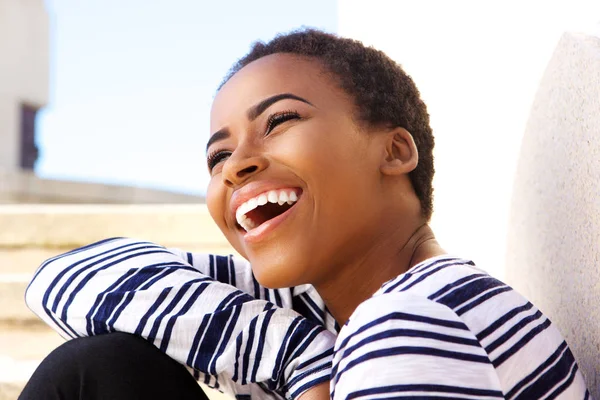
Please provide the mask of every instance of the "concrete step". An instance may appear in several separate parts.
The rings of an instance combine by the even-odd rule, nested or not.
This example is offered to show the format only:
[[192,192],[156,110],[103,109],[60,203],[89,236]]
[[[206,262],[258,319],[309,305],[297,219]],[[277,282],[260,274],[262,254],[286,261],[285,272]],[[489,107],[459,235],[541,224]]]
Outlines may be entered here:
[[0,274],[0,324],[4,321],[30,321],[39,319],[26,306],[24,298],[26,288],[31,278],[32,274]]
[[71,249],[52,249],[33,247],[25,247],[9,248],[0,246],[0,274],[7,273],[33,273],[41,263],[50,258],[69,250]]

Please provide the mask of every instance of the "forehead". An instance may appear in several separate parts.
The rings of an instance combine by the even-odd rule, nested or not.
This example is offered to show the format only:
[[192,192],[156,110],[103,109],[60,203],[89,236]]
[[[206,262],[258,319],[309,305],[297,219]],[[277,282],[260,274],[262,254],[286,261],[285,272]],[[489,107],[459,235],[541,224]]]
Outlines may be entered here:
[[269,96],[284,93],[292,93],[309,101],[317,107],[321,105],[344,107],[348,106],[349,100],[347,95],[338,87],[322,65],[316,59],[288,54],[274,54],[259,59],[249,64],[236,73],[220,90],[214,100],[211,111],[211,130],[219,129],[234,118],[244,115],[247,109]]

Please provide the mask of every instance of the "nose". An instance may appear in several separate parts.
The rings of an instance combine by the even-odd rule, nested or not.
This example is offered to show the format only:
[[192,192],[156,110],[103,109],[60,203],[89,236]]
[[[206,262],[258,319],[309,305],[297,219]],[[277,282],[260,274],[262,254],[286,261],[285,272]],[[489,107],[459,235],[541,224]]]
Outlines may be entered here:
[[222,172],[222,176],[224,184],[229,187],[236,187],[242,184],[252,176],[262,171],[268,167],[268,161],[263,155],[249,155],[243,153],[239,147],[224,163]]

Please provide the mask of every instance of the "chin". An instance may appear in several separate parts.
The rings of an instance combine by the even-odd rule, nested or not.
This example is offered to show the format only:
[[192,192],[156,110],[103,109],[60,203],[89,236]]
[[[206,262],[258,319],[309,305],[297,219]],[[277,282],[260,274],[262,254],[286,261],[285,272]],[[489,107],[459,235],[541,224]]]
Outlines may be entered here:
[[250,259],[250,261],[254,275],[257,280],[262,286],[272,289],[276,289],[287,288],[307,283],[306,279],[302,279],[303,275],[302,268],[293,267],[294,263],[286,262],[261,262],[260,260]]

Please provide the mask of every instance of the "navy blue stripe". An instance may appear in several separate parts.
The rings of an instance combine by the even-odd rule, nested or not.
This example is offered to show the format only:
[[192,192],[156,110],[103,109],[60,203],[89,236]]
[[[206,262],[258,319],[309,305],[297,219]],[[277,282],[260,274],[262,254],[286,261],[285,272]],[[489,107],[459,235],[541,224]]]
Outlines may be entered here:
[[[107,293],[111,292],[134,274],[138,270],[134,269],[130,269],[105,290],[98,294],[95,301],[90,310],[86,315],[86,331],[88,336],[94,335],[94,332],[102,333],[106,333],[105,325],[107,313],[99,313],[98,318],[93,318],[104,297]],[[106,303],[105,309],[108,309],[108,316],[113,310],[112,306],[116,306],[114,301],[110,302],[103,301]],[[100,326],[104,324],[104,327]]]
[[198,350],[200,345],[200,341],[202,337],[206,334],[206,330],[212,318],[212,314],[205,314],[199,327],[196,333],[190,350],[188,354],[187,364],[193,366],[198,369],[198,360],[197,360],[199,352]]
[[215,256],[216,262],[216,273],[218,281],[226,284],[230,284],[229,269],[229,262],[228,257],[222,256]]
[[281,377],[280,375],[283,371],[283,364],[285,357],[286,352],[287,352],[289,347],[289,343],[302,318],[300,317],[296,317],[289,326],[283,339],[276,357],[273,373],[271,377],[271,381],[278,381]]
[[193,256],[191,252],[188,252],[186,253],[187,259],[188,264],[192,265],[194,264],[193,261]]
[[405,313],[399,312],[394,312],[381,317],[369,323],[362,326],[350,335],[347,336],[340,344],[337,348],[344,348],[353,337],[371,328],[388,321],[392,320],[405,321],[420,322],[432,325],[457,329],[465,331],[469,331],[468,327],[461,321],[453,321],[440,319]]
[[500,294],[514,290],[510,287],[506,286],[491,291],[470,302],[456,311],[456,314],[460,316],[473,309],[479,305]]
[[[551,362],[545,361],[545,368],[538,367],[535,371],[535,375],[530,374],[527,378],[526,384],[522,381],[507,394],[507,398],[514,397],[516,393],[528,384],[530,385],[518,395],[515,399],[524,400],[534,398],[541,398],[554,388],[557,382],[561,382],[569,376],[575,360],[572,354],[567,347],[564,341],[550,358]],[[557,354],[560,349],[563,352]],[[548,369],[542,373],[543,369]],[[551,368],[547,368],[552,364]]]
[[252,277],[254,289],[254,296],[256,299],[260,299],[260,286],[253,273],[252,272]]
[[[131,247],[139,243],[133,243],[98,254],[79,261],[69,266],[59,273],[50,286],[50,289],[53,289],[64,275],[70,272],[75,269],[75,272],[74,272],[60,288],[54,300],[52,307],[52,311],[56,313],[59,304],[68,288],[77,277],[88,270],[103,262],[122,255],[135,251],[149,248],[162,249],[158,246],[151,247],[144,245],[140,247]],[[79,269],[74,268],[77,267],[83,263],[104,255],[108,256],[99,259]],[[122,249],[126,249],[122,251],[111,255],[115,250],[120,250]],[[119,262],[128,258],[126,258],[116,261]],[[108,265],[113,265],[116,263],[114,262]],[[160,251],[164,252],[166,251],[162,250]]]
[[[328,369],[328,365],[322,365],[313,369],[303,372],[299,374],[288,382],[284,388],[285,391],[289,391],[289,389],[310,375],[314,375],[321,371]],[[328,374],[324,374],[325,376],[325,380],[328,380],[329,378]],[[294,393],[300,392],[297,389]],[[305,384],[300,387],[307,386]]]
[[385,294],[390,293],[399,286],[406,282],[407,281],[413,276],[412,273],[406,273],[400,277],[395,279],[396,282],[392,281],[389,285],[384,291]]
[[[298,359],[301,354],[305,352],[309,345],[311,344],[321,331],[315,326],[308,335],[304,335],[306,339],[302,342],[295,352],[287,360],[294,360]],[[283,384],[282,391],[288,391],[290,387],[294,386],[298,380],[298,376],[288,380]]]
[[474,347],[481,348],[479,343],[477,340],[458,337],[426,331],[410,329],[389,329],[372,335],[360,341],[354,345],[344,350],[343,354],[343,358],[349,357],[351,353],[362,347],[375,342],[391,338],[408,337],[436,340],[447,343],[455,343]]
[[255,300],[249,295],[241,291],[236,291],[227,296],[218,306],[215,311],[218,311],[235,306],[240,306],[245,303],[250,302]]
[[279,308],[283,307],[283,302],[280,294],[279,289],[275,289],[274,291],[275,295],[275,303]]
[[[125,308],[129,305],[134,297],[136,291],[146,290],[159,280],[175,271],[171,266],[178,266],[178,263],[164,265],[162,264],[155,264],[139,269],[132,268],[126,275],[133,275],[116,289],[113,285],[98,297],[96,303],[88,315],[88,325],[91,325],[92,317],[94,321],[93,328],[93,332],[88,331],[89,336],[105,333],[112,331],[110,328],[120,316]],[[113,317],[107,320],[114,311]],[[125,300],[121,301],[123,298],[125,294]],[[103,297],[104,301],[100,302]],[[123,280],[119,279],[120,283]]]
[[235,267],[233,259],[234,258],[230,255],[228,258],[228,263],[230,271],[230,275],[231,285],[235,287],[237,287],[236,284],[236,274]]
[[270,322],[271,318],[275,312],[275,309],[270,309],[265,315],[264,319],[261,323],[261,327],[260,334],[258,338],[258,342],[257,349],[255,353],[254,362],[254,366],[251,377],[251,382],[256,382],[256,378],[258,370],[259,365],[262,359],[268,325]]
[[[151,254],[161,253],[165,253],[165,250],[152,250],[139,253],[131,254],[111,262],[88,273],[77,285],[70,293],[62,310],[61,320],[66,321],[67,319],[67,311],[77,295],[96,274],[126,260]],[[84,268],[74,273],[65,284],[61,290],[67,288],[76,279],[74,278],[90,268]]]
[[317,305],[309,295],[305,292],[298,297],[302,298],[314,311],[316,315],[317,314],[321,323],[324,322],[325,316],[324,310]]
[[377,400],[469,400],[472,398],[459,397],[451,396],[453,397],[446,396],[424,395],[420,395],[406,394],[404,395],[389,396],[381,397],[377,397]]
[[297,388],[294,392],[290,393],[290,398],[294,398],[292,399],[298,398],[299,395],[306,390],[328,381],[329,377],[325,375],[318,378],[312,380]]
[[234,372],[232,378],[233,381],[236,382],[238,381],[239,361],[240,359],[241,347],[243,343],[243,336],[244,332],[243,331],[237,336],[236,341],[236,351],[234,367]]
[[554,399],[564,392],[573,382],[575,378],[578,368],[577,364],[573,363],[573,367],[570,375],[566,382],[565,382],[546,398],[546,400],[552,400]]
[[490,277],[486,278],[473,281],[456,289],[437,300],[438,303],[443,304],[452,309],[454,309],[467,301],[480,295],[484,292],[501,286],[505,286],[502,282]]
[[137,335],[141,335],[149,318],[151,317],[162,304],[172,289],[171,287],[165,287],[161,292],[153,304],[144,315],[141,319],[134,333]]
[[546,320],[545,322],[541,324],[534,328],[514,345],[509,349],[494,360],[493,359],[492,363],[496,369],[497,368],[508,359],[522,348],[538,334],[550,326],[550,320]]
[[[67,316],[68,310],[77,295],[98,272],[105,270],[122,261],[144,255],[158,253],[164,253],[164,250],[155,250],[129,255],[105,265],[88,273],[69,294],[63,307],[60,319],[63,321],[67,321]],[[92,264],[81,269],[72,274],[65,284],[61,288],[60,292],[65,293],[69,285],[73,283],[76,277],[97,264],[107,259],[114,258],[112,256],[93,263]],[[54,306],[58,309],[58,301],[62,294],[61,294],[55,298]],[[123,254],[140,249],[138,248],[125,251],[118,254],[117,255]],[[73,332],[75,332],[71,327],[67,327]]]
[[[91,260],[122,249],[137,245],[140,243],[130,243],[125,245],[110,249],[78,261],[72,264],[60,271],[47,288],[42,299],[42,307],[47,316],[60,328],[68,335],[72,338],[79,337],[80,335],[66,323],[63,324],[60,318],[55,318],[56,311],[60,298],[55,298],[51,311],[48,304],[50,295],[63,277],[73,269],[81,264]],[[87,247],[93,246],[91,245]]]
[[513,308],[512,310],[506,313],[501,317],[479,333],[476,336],[479,341],[481,341],[501,327],[504,324],[515,316],[522,312],[527,311],[533,307],[533,303],[527,302],[525,305]]
[[[434,393],[457,394],[473,396],[478,396],[495,397],[503,399],[503,394],[501,391],[471,388],[467,387],[452,386],[435,384],[403,384],[397,385],[384,386],[356,391],[349,394],[346,398],[348,399],[352,399],[365,396],[372,396],[382,394],[388,394],[398,392],[421,392]],[[446,399],[451,397],[442,397]],[[432,397],[426,396],[428,399]]]
[[[355,366],[378,358],[392,357],[402,355],[422,355],[459,360],[461,361],[485,364],[489,364],[490,362],[487,356],[483,356],[457,352],[444,350],[436,348],[417,346],[401,346],[397,347],[376,350],[369,352],[348,362],[345,368],[336,375],[336,382],[340,379],[343,374]],[[395,362],[400,362],[399,360],[395,360]]]
[[181,309],[176,313],[170,317],[163,332],[160,348],[161,351],[166,352],[168,347],[173,330],[175,324],[177,319],[181,316],[186,314],[191,308],[198,298],[202,293],[209,285],[210,280],[207,278],[202,278],[203,282],[198,282],[199,284],[196,289],[188,299]]
[[[40,273],[51,263],[58,260],[66,257],[71,256],[95,247],[114,241],[124,239],[119,237],[112,238],[106,239],[78,248],[56,256],[49,259],[42,263],[41,265],[34,274],[30,284],[34,282]],[[91,259],[97,255],[90,257]]]
[[309,307],[307,303],[303,301],[302,296],[305,294],[303,293],[299,295],[292,298],[292,309],[300,314],[304,317],[316,323],[322,324],[322,319],[314,312],[312,308]]
[[513,399],[512,398],[518,392],[524,387],[532,382],[547,368],[554,363],[562,353],[568,346],[564,340],[558,347],[552,355],[551,355],[541,364],[535,370],[525,377],[519,382],[508,392],[506,396],[507,400]]
[[223,329],[223,333],[221,336],[221,343],[219,347],[215,353],[211,352],[212,356],[212,361],[209,365],[208,371],[215,376],[217,374],[216,367],[217,359],[222,355],[230,341],[232,337],[234,328],[236,327],[239,317],[241,313],[242,307],[234,307],[231,309],[233,312],[231,318],[227,321],[225,329]]
[[[298,359],[306,350],[318,335],[322,332],[323,328],[313,326],[311,323],[310,326],[302,326],[310,324],[306,321],[301,321],[300,329],[295,332],[296,340],[297,344],[296,344],[291,348],[295,350],[286,360],[287,365],[289,361]],[[310,329],[307,335],[306,333],[308,329]],[[286,384],[290,384],[289,380]]]
[[307,367],[324,359],[333,355],[333,349],[331,348],[305,361],[300,363],[296,368],[297,370],[302,369]]
[[248,383],[248,370],[249,366],[250,354],[252,350],[253,345],[256,326],[258,317],[254,317],[249,325],[248,334],[248,339],[243,359],[242,378],[241,383],[243,385]]
[[540,319],[542,317],[542,313],[538,310],[537,312],[524,318],[512,327],[497,339],[485,348],[486,352],[490,353],[492,352],[505,343],[522,329],[526,326],[533,321]]
[[241,307],[231,307],[224,310],[213,313],[208,325],[205,329],[205,334],[199,345],[195,363],[201,371],[207,371],[210,373],[211,364],[214,356],[218,351],[217,347],[225,334],[230,338],[232,334],[232,329],[236,326],[237,320],[241,311]]
[[446,293],[452,289],[456,288],[467,282],[483,277],[488,275],[479,273],[477,274],[472,274],[457,280],[444,286],[439,290],[427,297],[428,299],[433,300],[441,295]]
[[265,287],[266,288],[263,288],[264,295],[264,299],[268,301],[272,301],[270,300],[270,296],[269,289]]
[[423,274],[418,276],[418,278],[408,284],[400,289],[400,291],[406,291],[430,277],[443,270],[450,267],[460,265],[464,265],[463,261],[442,265]]
[[179,288],[177,293],[168,305],[162,312],[160,315],[158,315],[154,322],[151,330],[148,336],[147,341],[154,342],[158,332],[161,324],[164,318],[170,313],[171,313],[194,283],[205,282],[207,279],[204,277],[198,279],[192,280],[187,282]]
[[424,272],[429,269],[434,267],[440,263],[452,261],[456,261],[463,265],[467,264],[473,266],[474,266],[474,262],[455,257],[447,256],[449,257],[438,258],[432,261],[428,261],[426,260],[424,265],[420,266],[417,265],[410,273],[416,274]]

